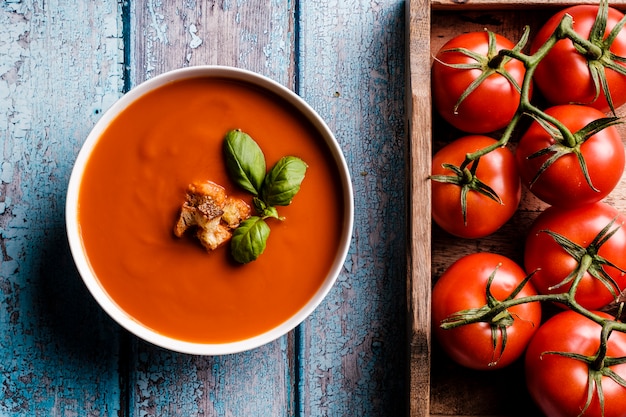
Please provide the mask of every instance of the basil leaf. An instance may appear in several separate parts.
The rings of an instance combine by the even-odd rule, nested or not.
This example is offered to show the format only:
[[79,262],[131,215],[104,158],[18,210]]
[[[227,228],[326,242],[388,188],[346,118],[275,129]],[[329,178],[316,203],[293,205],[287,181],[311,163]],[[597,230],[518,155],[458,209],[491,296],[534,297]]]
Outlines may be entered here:
[[224,150],[227,170],[231,179],[242,188],[256,196],[260,192],[266,172],[266,166],[264,154],[257,143],[247,134],[239,130],[231,130],[226,136],[224,143]]
[[261,214],[266,210],[268,206],[267,205],[264,201],[257,197],[253,197],[252,201],[254,209],[255,209],[256,213]]
[[308,166],[304,161],[299,158],[292,156],[286,156],[279,160],[266,176],[261,191],[261,197],[268,206],[285,206],[290,204],[293,198],[299,190]]
[[252,216],[241,223],[234,231],[231,241],[231,254],[237,262],[244,264],[256,260],[264,251],[266,247],[266,243],[270,233],[270,229],[266,222],[261,218],[257,216]]
[[278,211],[275,206],[269,206],[262,212],[263,218],[274,218],[278,220],[282,221],[286,218],[279,216]]
[[275,218],[279,220],[284,220],[284,218],[279,216],[277,209],[273,206],[268,206],[264,201],[257,197],[253,197],[253,205],[255,209],[256,213],[258,213],[263,219],[268,218]]

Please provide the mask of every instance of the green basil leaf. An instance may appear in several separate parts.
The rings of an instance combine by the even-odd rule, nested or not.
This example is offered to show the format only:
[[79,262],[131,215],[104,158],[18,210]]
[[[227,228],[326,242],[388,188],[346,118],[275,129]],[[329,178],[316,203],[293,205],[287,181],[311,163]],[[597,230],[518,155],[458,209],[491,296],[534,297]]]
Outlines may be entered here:
[[292,200],[299,190],[308,166],[304,161],[299,158],[292,156],[286,156],[279,160],[266,176],[261,193],[261,197],[268,206],[285,206],[290,204]]
[[231,241],[231,254],[236,261],[243,264],[256,260],[264,251],[266,247],[266,243],[270,233],[270,229],[266,222],[261,218],[257,216],[252,216],[241,223],[233,233]]
[[266,173],[266,166],[264,154],[258,144],[247,134],[239,130],[231,130],[226,136],[224,143],[224,150],[227,170],[230,177],[240,187],[256,196],[260,192]]
[[256,213],[261,214],[266,210],[268,206],[267,205],[264,201],[257,197],[253,197],[252,201],[254,209],[255,209]]
[[274,218],[278,220],[282,221],[286,218],[279,216],[278,211],[275,206],[268,206],[263,212],[262,214],[263,218]]
[[279,216],[277,209],[273,206],[268,206],[264,201],[257,197],[253,197],[253,206],[258,214],[264,219],[269,218],[275,218],[282,221],[284,218]]

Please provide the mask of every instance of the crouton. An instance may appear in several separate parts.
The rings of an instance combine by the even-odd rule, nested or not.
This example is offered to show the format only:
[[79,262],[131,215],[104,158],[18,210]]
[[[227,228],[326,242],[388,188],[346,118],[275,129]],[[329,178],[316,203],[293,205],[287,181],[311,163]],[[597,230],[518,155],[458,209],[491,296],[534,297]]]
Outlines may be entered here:
[[229,196],[226,199],[223,209],[222,220],[227,224],[229,228],[234,229],[238,227],[241,222],[249,218],[251,214],[251,209],[249,205],[244,201],[240,199]]
[[182,237],[188,229],[195,229],[196,235],[202,245],[209,251],[213,250],[227,242],[232,236],[232,231],[237,228],[242,221],[250,217],[251,213],[251,208],[245,201],[231,196],[227,196],[223,187],[210,181],[189,183],[186,195],[186,199],[181,208],[179,217],[174,229],[174,234],[178,237]]

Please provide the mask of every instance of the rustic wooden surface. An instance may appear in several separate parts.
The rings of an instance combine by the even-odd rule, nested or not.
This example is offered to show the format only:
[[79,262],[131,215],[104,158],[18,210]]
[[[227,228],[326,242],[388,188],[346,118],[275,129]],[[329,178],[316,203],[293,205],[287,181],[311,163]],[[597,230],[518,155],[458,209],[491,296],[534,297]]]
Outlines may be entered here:
[[[541,9],[548,9],[552,8],[565,7],[578,4],[589,4],[598,3],[598,0],[431,0],[431,5],[432,9],[437,11],[441,10],[456,11],[472,11],[483,10],[487,11],[500,10]],[[611,4],[620,8],[624,8],[624,3],[620,0],[615,1],[610,1]]]
[[[442,354],[435,341],[430,341],[430,298],[431,280],[436,280],[450,264],[463,255],[479,251],[488,251],[504,254],[521,263],[525,231],[546,205],[524,190],[519,211],[500,231],[486,238],[467,240],[453,238],[431,222],[423,199],[430,194],[425,178],[430,174],[430,153],[462,134],[451,129],[436,114],[432,114],[428,88],[432,58],[445,42],[462,32],[491,30],[517,42],[525,25],[530,25],[531,36],[554,11],[567,5],[587,3],[583,1],[470,0],[466,2],[453,0],[432,0],[431,7],[424,0],[411,0],[408,4],[408,49],[410,89],[411,93],[407,108],[410,141],[409,164],[411,183],[410,233],[408,257],[408,278],[407,285],[410,352],[409,403],[411,416],[433,416],[466,417],[490,416],[510,417],[515,416],[536,417],[541,415],[526,392],[523,379],[523,369],[519,362],[510,369],[491,373],[471,371],[457,366]],[[616,189],[605,200],[626,213],[626,174]],[[626,3],[621,0],[610,3],[623,10]],[[622,138],[626,138],[626,127],[621,125]],[[626,111],[623,106],[617,113],[623,117]]]
[[[406,307],[406,171],[407,141],[405,122],[405,3],[401,1],[180,0],[82,1],[2,0],[0,10],[0,416],[366,416],[402,416],[407,410]],[[67,182],[75,156],[94,123],[119,96],[142,81],[170,69],[199,64],[231,65],[263,73],[297,92],[317,110],[333,130],[345,154],[353,178],[356,217],[352,247],[336,286],[310,319],[282,339],[246,353],[220,357],[197,357],[164,351],[134,338],[116,325],[97,306],[84,287],[72,263],[66,241],[63,209]]]
[[407,157],[409,173],[407,188],[410,196],[409,207],[409,240],[407,244],[407,312],[409,335],[408,345],[410,366],[409,380],[409,414],[413,417],[428,417],[430,413],[430,385],[431,333],[430,328],[431,278],[431,226],[430,185],[427,179],[431,172],[432,124],[430,85],[430,45],[431,13],[430,2],[426,0],[412,0],[407,3],[407,55],[408,63],[407,114],[409,133],[409,151]]

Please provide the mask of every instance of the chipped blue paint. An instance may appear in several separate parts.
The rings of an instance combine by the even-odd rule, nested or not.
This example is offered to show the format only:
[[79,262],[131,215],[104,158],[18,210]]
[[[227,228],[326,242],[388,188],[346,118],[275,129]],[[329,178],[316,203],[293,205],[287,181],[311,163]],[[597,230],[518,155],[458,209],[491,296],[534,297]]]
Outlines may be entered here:
[[133,405],[130,416],[170,416],[203,414],[213,416],[293,416],[285,405],[289,403],[289,391],[284,389],[284,374],[288,372],[287,367],[290,350],[285,337],[277,342],[250,352],[221,357],[196,357],[157,350],[145,345],[140,344],[133,378],[135,382],[132,400]]
[[[169,2],[164,0],[122,1],[5,0],[0,3],[0,387],[0,415],[5,416],[236,416],[371,416],[404,414],[405,208],[404,183],[404,2],[397,0],[254,1],[249,0]],[[356,212],[353,244],[337,284],[312,317],[289,335],[253,351],[221,357],[198,357],[168,352],[142,342],[119,329],[92,301],[72,265],[65,239],[63,215],[64,195],[73,160],[91,127],[124,90],[166,70],[194,64],[233,65],[262,73],[301,94],[328,122],[343,149],[353,177]]]
[[120,69],[120,33],[118,29],[119,11],[116,3],[68,5],[65,1],[32,1],[1,2],[0,8],[0,203],[0,372],[2,391],[0,398],[0,416],[94,415],[115,416],[119,409],[119,393],[117,367],[117,329],[92,302],[76,273],[65,242],[64,213],[64,195],[73,159],[90,128],[100,115],[119,95]]
[[162,2],[160,1],[151,0],[147,2],[146,6],[148,10],[150,18],[150,27],[154,32],[156,40],[166,45],[168,44],[167,29],[167,25],[164,21],[164,15],[156,10],[162,7]]
[[[214,358],[193,357],[164,351],[135,340],[133,362],[129,380],[130,406],[129,415],[134,416],[156,415],[161,416],[181,415],[177,407],[184,407],[186,415],[196,415],[201,412],[210,416],[263,416],[282,417],[293,416],[294,387],[293,368],[294,346],[290,337],[284,337],[274,342],[249,352]],[[156,5],[148,15],[137,11],[131,15],[131,26],[136,32],[131,31],[131,58],[132,86],[160,72],[176,68],[181,65],[208,64],[232,65],[260,72],[286,85],[291,86],[293,41],[288,29],[293,18],[293,11],[285,1],[274,1],[271,10],[260,10],[258,3],[245,1],[236,3],[220,2],[210,4],[203,2],[181,5],[175,10],[164,2]],[[158,41],[159,34],[152,28],[146,29],[146,22],[153,14],[158,14],[167,25],[164,29],[169,41],[167,45]],[[181,33],[180,23],[186,28],[193,24],[197,29],[196,36],[203,41],[192,49],[187,29]]]
[[328,122],[344,151],[352,175],[355,194],[355,225],[353,243],[342,274],[330,295],[304,326],[301,357],[303,392],[300,407],[304,416],[346,415],[373,416],[404,414],[404,354],[398,347],[405,344],[403,332],[405,308],[404,292],[405,280],[405,179],[404,85],[404,1],[375,2],[326,0],[315,2],[301,2],[299,92]]

